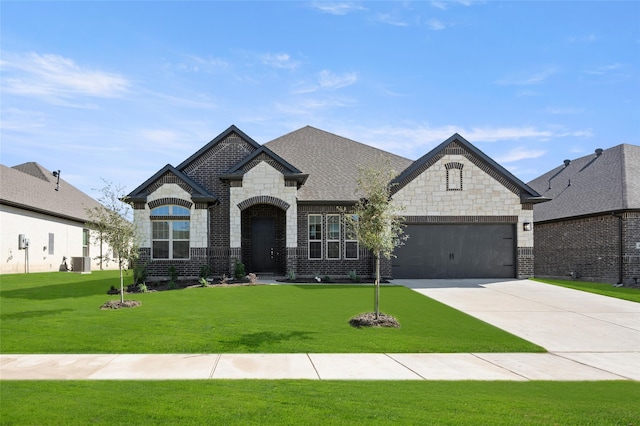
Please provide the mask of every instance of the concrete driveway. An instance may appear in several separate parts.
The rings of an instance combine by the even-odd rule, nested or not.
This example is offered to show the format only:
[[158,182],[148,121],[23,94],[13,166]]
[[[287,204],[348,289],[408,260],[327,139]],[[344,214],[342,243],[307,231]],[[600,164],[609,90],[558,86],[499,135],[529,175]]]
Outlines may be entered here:
[[455,279],[451,280],[394,280],[393,283],[402,285],[543,347],[551,353],[589,365],[596,364],[603,369],[636,378],[640,377],[640,303],[627,301],[528,280]]

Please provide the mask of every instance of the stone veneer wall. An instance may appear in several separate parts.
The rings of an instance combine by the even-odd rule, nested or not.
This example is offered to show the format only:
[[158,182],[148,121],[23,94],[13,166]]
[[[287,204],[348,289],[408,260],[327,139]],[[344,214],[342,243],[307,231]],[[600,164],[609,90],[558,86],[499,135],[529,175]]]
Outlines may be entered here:
[[[402,182],[393,197],[393,201],[405,207],[401,214],[405,216],[409,222],[424,222],[425,216],[435,223],[495,222],[500,223],[516,223],[517,246],[516,251],[517,260],[516,277],[521,278],[532,277],[534,260],[533,249],[534,241],[533,232],[524,230],[523,224],[527,222],[533,224],[533,209],[531,204],[522,204],[518,188],[507,182],[496,172],[456,145],[446,148],[443,154],[436,157],[408,182]],[[461,173],[460,189],[448,190],[448,171]],[[509,217],[508,221],[495,219]]]
[[[629,286],[635,286],[640,277],[640,249],[636,249],[636,243],[640,241],[640,212],[624,212],[619,217],[611,214],[605,214],[597,216],[536,224],[535,243],[535,275],[539,277],[570,279],[611,283],[619,283],[620,263],[622,259],[622,283]],[[622,219],[623,252],[620,256],[620,223]]]
[[[134,222],[136,226],[137,238],[140,245],[140,257],[138,263],[147,265],[147,271],[150,276],[168,276],[168,267],[175,266],[179,271],[181,276],[195,277],[199,275],[200,268],[208,263],[207,254],[207,210],[203,206],[194,204],[191,200],[191,194],[176,183],[164,183],[153,187],[153,191],[147,196],[147,202],[143,207],[134,210]],[[151,245],[152,237],[150,212],[152,208],[167,205],[179,205],[190,209],[190,259],[151,259]],[[172,175],[163,179],[165,181],[172,181]]]

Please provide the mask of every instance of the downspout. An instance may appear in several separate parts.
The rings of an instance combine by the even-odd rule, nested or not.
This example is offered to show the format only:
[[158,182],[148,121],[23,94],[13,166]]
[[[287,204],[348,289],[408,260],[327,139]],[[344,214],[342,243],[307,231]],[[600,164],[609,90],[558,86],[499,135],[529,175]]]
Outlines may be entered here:
[[612,215],[618,218],[618,227],[619,249],[618,247],[619,255],[619,265],[618,280],[617,284],[622,285],[623,283],[623,255],[624,251],[623,228],[623,215],[620,213],[616,214],[615,210]]

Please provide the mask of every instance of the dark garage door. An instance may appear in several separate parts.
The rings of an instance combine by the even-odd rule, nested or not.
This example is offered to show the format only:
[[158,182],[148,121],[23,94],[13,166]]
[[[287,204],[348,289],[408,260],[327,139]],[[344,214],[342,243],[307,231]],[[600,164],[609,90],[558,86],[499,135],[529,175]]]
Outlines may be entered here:
[[430,225],[408,225],[405,231],[409,236],[404,246],[397,247],[395,253],[397,257],[392,259],[392,278],[515,278],[515,252],[514,225],[508,224]]

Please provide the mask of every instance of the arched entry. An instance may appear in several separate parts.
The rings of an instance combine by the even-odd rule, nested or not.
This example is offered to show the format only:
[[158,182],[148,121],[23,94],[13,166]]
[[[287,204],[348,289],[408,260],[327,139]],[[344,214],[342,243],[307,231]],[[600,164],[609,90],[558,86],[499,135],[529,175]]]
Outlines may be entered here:
[[259,273],[283,274],[286,269],[286,217],[285,210],[275,205],[269,204],[255,204],[241,211],[241,246],[243,262],[248,273]]

